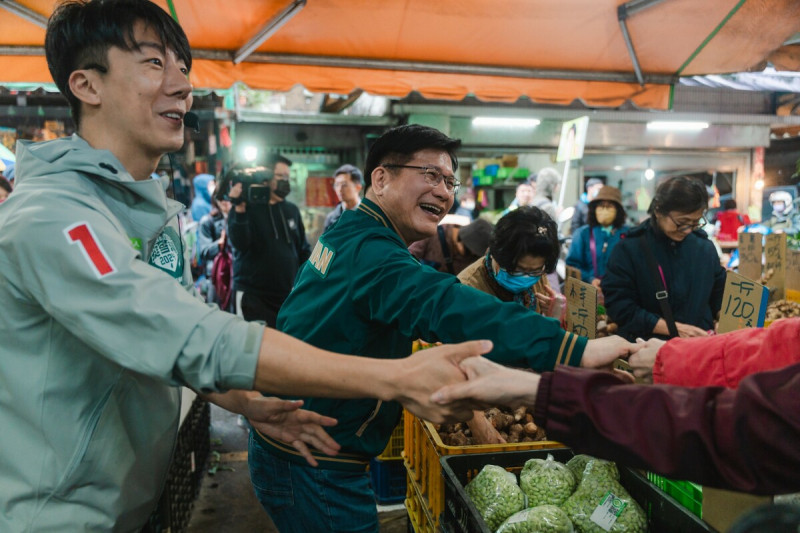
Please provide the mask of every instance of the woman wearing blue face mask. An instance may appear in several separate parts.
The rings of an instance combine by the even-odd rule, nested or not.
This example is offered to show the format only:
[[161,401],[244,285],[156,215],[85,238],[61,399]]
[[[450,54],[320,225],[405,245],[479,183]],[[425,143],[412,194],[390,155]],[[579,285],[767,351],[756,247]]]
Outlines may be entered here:
[[494,295],[503,301],[516,301],[528,308],[544,315],[560,318],[561,312],[560,306],[555,305],[559,296],[549,285],[546,274],[554,271],[559,252],[559,246],[556,224],[545,212],[535,207],[521,207],[500,218],[492,234],[487,254],[461,272],[458,276],[462,283]]

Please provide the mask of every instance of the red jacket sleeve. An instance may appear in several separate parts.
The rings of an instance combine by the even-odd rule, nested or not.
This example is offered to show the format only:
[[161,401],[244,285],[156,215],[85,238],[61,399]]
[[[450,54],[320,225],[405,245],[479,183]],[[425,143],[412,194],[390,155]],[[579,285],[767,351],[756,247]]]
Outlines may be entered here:
[[744,377],[754,373],[783,367],[800,361],[800,318],[790,318],[777,321],[768,328],[745,329],[720,335],[698,338],[675,338],[667,342],[658,352],[653,369],[653,382],[658,383],[694,387],[714,385],[736,388]]
[[694,481],[706,485],[761,494],[779,494],[800,490],[800,449],[796,444],[800,438],[800,363],[781,369],[752,375],[744,379],[736,390],[719,387],[688,388],[663,385],[630,385],[608,372],[559,366],[555,372],[543,374],[537,394],[534,416],[536,423],[545,428],[549,437],[569,445],[579,453],[585,453],[612,460],[637,468],[644,468],[669,477]]

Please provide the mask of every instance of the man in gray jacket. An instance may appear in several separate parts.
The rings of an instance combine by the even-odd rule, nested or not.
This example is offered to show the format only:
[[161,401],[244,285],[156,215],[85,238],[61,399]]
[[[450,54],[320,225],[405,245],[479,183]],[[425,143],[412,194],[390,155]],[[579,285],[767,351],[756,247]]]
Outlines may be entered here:
[[0,208],[0,306],[4,314],[0,332],[0,531],[138,531],[145,524],[162,490],[176,436],[179,417],[179,386],[189,386],[222,406],[249,417],[259,430],[291,443],[310,458],[307,444],[332,455],[338,447],[322,429],[335,421],[298,408],[298,403],[276,401],[251,390],[284,394],[342,397],[369,397],[400,401],[420,416],[436,420],[470,417],[468,409],[438,409],[428,398],[440,384],[464,379],[457,363],[466,356],[487,352],[491,343],[477,342],[445,347],[398,361],[342,356],[326,352],[203,303],[191,291],[192,280],[176,217],[182,206],[166,197],[167,179],[149,179],[163,154],[180,149],[184,140],[183,120],[192,103],[190,46],[182,30],[162,9],[147,0],[92,0],[60,4],[49,21],[45,45],[48,64],[54,80],[71,105],[78,132],[70,138],[18,145],[16,191]]

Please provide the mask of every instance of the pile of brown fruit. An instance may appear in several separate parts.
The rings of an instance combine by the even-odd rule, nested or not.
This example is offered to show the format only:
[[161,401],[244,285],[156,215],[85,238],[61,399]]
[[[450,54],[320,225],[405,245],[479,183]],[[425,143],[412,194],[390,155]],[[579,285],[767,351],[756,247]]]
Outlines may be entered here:
[[800,303],[788,300],[782,299],[769,304],[766,311],[766,320],[777,320],[783,318],[796,317],[800,316]]
[[[548,440],[545,431],[534,423],[532,413],[528,411],[526,407],[521,407],[514,410],[504,407],[500,408],[491,408],[484,411],[484,415],[507,443],[515,443]],[[443,443],[450,446],[464,446],[484,444],[476,441],[466,423],[434,425]]]

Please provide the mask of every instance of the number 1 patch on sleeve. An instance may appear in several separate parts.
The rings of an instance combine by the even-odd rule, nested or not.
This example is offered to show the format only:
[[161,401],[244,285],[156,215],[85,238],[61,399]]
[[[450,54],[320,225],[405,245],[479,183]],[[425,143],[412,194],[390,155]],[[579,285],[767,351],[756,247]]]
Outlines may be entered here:
[[70,244],[78,244],[83,255],[93,268],[95,273],[98,278],[114,273],[116,269],[91,228],[86,222],[80,222],[64,229],[64,234]]

